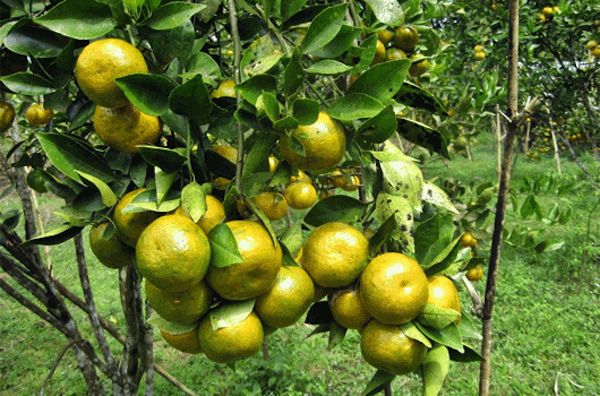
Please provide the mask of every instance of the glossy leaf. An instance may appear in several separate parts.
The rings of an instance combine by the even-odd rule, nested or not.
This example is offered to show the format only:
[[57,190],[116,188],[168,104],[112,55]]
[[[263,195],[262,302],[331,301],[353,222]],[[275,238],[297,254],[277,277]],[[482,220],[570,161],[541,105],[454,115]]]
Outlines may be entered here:
[[368,69],[371,65],[375,56],[376,51],[377,39],[377,35],[371,35],[362,42],[360,47],[356,48],[351,48],[348,52],[354,56],[359,58],[358,62],[355,66],[348,74],[358,74]]
[[339,195],[330,197],[320,201],[309,211],[304,220],[308,224],[316,227],[329,222],[336,222],[351,223],[359,220],[364,214],[367,204],[349,196]]
[[81,232],[83,228],[65,224],[44,234],[30,239],[24,242],[24,244],[56,245],[64,242],[72,238]]
[[463,354],[464,350],[462,342],[462,338],[457,326],[453,323],[443,329],[440,330],[425,326],[418,322],[415,322],[416,326],[430,339],[435,342],[456,350]]
[[342,97],[335,102],[327,109],[327,113],[333,118],[343,121],[352,121],[364,118],[371,118],[375,116],[385,109],[385,106],[378,100],[366,94],[360,93],[355,93],[353,94],[348,94]]
[[190,128],[189,123],[187,118],[181,115],[176,114],[169,109],[168,111],[161,116],[161,118],[170,129],[177,134],[183,138],[188,139],[190,135]]
[[400,135],[410,141],[431,151],[435,152],[449,159],[448,144],[445,137],[438,131],[422,123],[404,118],[398,118],[398,131]]
[[169,44],[174,54],[180,61],[185,62],[193,54],[190,50],[193,46],[195,38],[195,27],[189,19],[176,28],[172,29],[169,36]]
[[179,173],[175,172],[164,172],[160,167],[155,167],[155,179],[157,200],[158,208],[165,198],[171,187],[177,178]]
[[331,323],[334,319],[327,301],[318,301],[313,304],[309,309],[306,316],[305,323],[310,324],[315,324],[319,325]]
[[275,247],[278,243],[277,237],[275,231],[271,222],[262,210],[256,204],[253,200],[248,198],[246,195],[241,196],[245,199],[246,204],[254,214],[258,217],[265,228],[266,228],[270,235]]
[[121,211],[124,213],[136,213],[150,211],[160,213],[166,213],[171,212],[178,208],[181,200],[179,195],[174,195],[176,194],[169,191],[159,205],[156,190],[146,190],[136,196],[128,206]]
[[219,66],[213,58],[208,54],[204,52],[198,52],[190,56],[186,68],[187,72],[185,75],[181,75],[181,77],[191,78],[197,75],[201,75],[203,77],[203,81],[207,84],[216,85],[216,81],[222,79],[221,71]]
[[191,17],[204,9],[207,6],[203,4],[197,4],[181,1],[174,1],[162,5],[155,9],[152,14],[147,20],[143,21],[144,24],[155,30],[168,30],[176,28],[185,22]]
[[319,113],[319,103],[313,100],[307,99],[296,99],[293,104],[292,109],[293,114],[295,119],[298,121],[299,125],[310,125],[317,121]]
[[253,311],[256,299],[250,299],[248,300],[232,302],[227,302],[214,309],[209,312],[209,315],[212,327],[215,331],[219,329],[234,326],[240,323],[248,317]]
[[377,229],[377,230],[369,240],[369,251],[371,255],[376,255],[379,250],[386,242],[390,240],[397,230],[397,226],[394,215],[390,215]]
[[336,58],[340,56],[349,49],[355,40],[359,37],[363,30],[360,28],[343,24],[340,29],[340,30],[333,40],[318,50],[312,52],[312,55],[319,58]]
[[273,94],[277,94],[277,81],[273,76],[265,75],[257,75],[236,86],[236,91],[238,91],[242,97],[250,103],[255,106],[259,98],[263,92],[268,92]]
[[133,74],[115,79],[115,83],[121,88],[127,97],[138,109],[144,113],[155,116],[163,116],[169,111],[169,95],[177,85],[168,78],[160,75],[138,74]]
[[78,107],[75,114],[74,114],[69,127],[69,131],[74,130],[82,126],[90,120],[92,119],[94,113],[96,108],[96,103],[89,101],[84,104]]
[[437,396],[441,390],[445,379],[449,371],[450,363],[450,357],[448,349],[442,345],[437,345],[430,349],[421,366],[421,375],[423,379],[423,396]]
[[[273,124],[273,129],[283,132],[284,131],[293,129],[297,128],[300,124],[299,124],[298,120],[291,116],[289,116],[279,120]],[[304,149],[298,139],[292,136],[291,140],[292,146],[293,151],[300,155],[305,155]],[[299,147],[293,145],[299,142],[301,151],[296,151]]]
[[448,116],[448,113],[444,106],[434,95],[412,82],[406,81],[395,96],[395,100],[410,107],[420,108],[426,110],[431,113]]
[[424,201],[446,209],[451,212],[455,214],[459,213],[447,194],[441,188],[434,184],[430,182],[425,182],[421,199]]
[[310,53],[323,47],[334,39],[340,30],[345,17],[348,5],[346,4],[340,4],[340,5],[328,7],[316,16],[312,22],[301,44],[301,48],[304,53]]
[[45,29],[30,25],[24,25],[17,28],[12,29],[4,41],[4,45],[13,52],[26,56],[30,55],[36,58],[53,58],[58,56],[62,51],[64,44],[56,34]]
[[449,350],[449,354],[450,360],[457,362],[467,363],[472,362],[479,362],[485,360],[479,352],[472,348],[468,346],[463,344],[464,352],[460,352],[456,350],[452,349]]
[[57,91],[57,89],[52,82],[49,81],[45,78],[30,72],[19,72],[0,78],[0,81],[8,87],[12,91],[19,94],[31,96],[38,95],[46,95]]
[[330,326],[328,344],[328,350],[330,350],[341,343],[343,340],[347,331],[347,329],[343,327],[336,322],[332,321]]
[[207,207],[206,202],[206,193],[203,187],[196,182],[192,181],[182,189],[181,196],[181,205],[185,211],[189,214],[192,219],[196,224],[206,212]]
[[264,118],[264,114],[268,117],[271,122],[275,122],[279,120],[282,106],[274,95],[268,92],[264,92],[258,99],[256,104],[257,112],[257,116],[259,120]]
[[306,4],[308,0],[291,0],[289,1],[282,1],[281,8],[281,15],[283,20],[285,21],[293,16],[302,9],[302,7]]
[[[284,71],[284,93],[287,97],[293,94],[302,86],[302,84],[304,77],[304,71],[298,59],[292,58],[288,63]],[[299,55],[299,50],[295,49],[298,53]]]
[[176,113],[195,119],[210,116],[212,105],[207,88],[204,84],[201,76],[196,76],[184,84],[179,86],[172,90],[168,100],[171,110]]
[[397,129],[397,124],[396,115],[394,111],[393,106],[389,105],[383,110],[375,116],[361,125],[357,133],[361,138],[369,142],[376,143],[382,143],[388,139]]
[[280,52],[275,52],[264,57],[252,60],[243,69],[245,74],[250,77],[258,75],[264,74],[274,67],[279,61],[283,58],[284,54]]
[[55,133],[37,133],[37,138],[49,159],[55,167],[70,178],[81,183],[81,179],[76,171],[80,171],[93,176],[107,183],[113,181],[112,171],[108,166],[105,161],[89,148],[79,141],[66,135]]
[[354,67],[350,66],[338,61],[334,60],[323,60],[313,64],[304,70],[307,73],[313,74],[334,75],[342,74],[346,73]]
[[138,145],[139,152],[144,160],[150,164],[163,170],[165,172],[170,173],[177,172],[186,161],[186,156],[179,151],[182,149],[170,149],[163,147],[148,145]]
[[395,377],[395,375],[382,370],[377,370],[361,394],[361,396],[373,396],[379,394]]
[[454,229],[455,229],[452,215],[446,214],[447,215],[436,214],[436,215],[420,223],[415,232],[415,239],[419,242],[416,247],[415,256],[416,260],[425,268],[436,263],[434,259],[442,252],[446,250],[448,245],[450,245],[453,239]]
[[460,312],[452,309],[447,309],[439,307],[433,304],[427,303],[423,311],[418,318],[419,322],[427,326],[437,329],[442,329],[452,323],[461,316]]
[[380,63],[372,67],[359,76],[350,87],[348,91],[349,94],[356,93],[361,93],[366,94],[384,103],[393,97],[401,88],[408,73],[411,62],[407,59],[389,61]]
[[404,21],[404,13],[402,8],[397,0],[365,0],[373,12],[376,18],[381,22],[387,25],[394,26],[401,26]]
[[182,324],[168,321],[162,317],[153,310],[150,317],[146,322],[151,325],[168,334],[174,335],[178,335],[185,334],[189,333],[198,327],[198,322],[187,324]]
[[226,223],[222,223],[213,228],[208,235],[211,247],[211,265],[217,268],[224,268],[239,263],[244,262],[238,248],[237,242],[230,228]]
[[413,223],[414,225],[413,209],[408,200],[402,197],[380,192],[377,197],[376,206],[376,214],[381,224],[391,216],[394,216],[397,227],[396,231],[392,234],[392,238],[400,243],[404,249],[410,252],[414,252]]
[[275,134],[263,135],[259,140],[257,140],[248,153],[245,160],[242,174],[242,178],[257,172],[268,171],[268,161],[267,159],[272,149],[275,145],[279,137]]
[[50,30],[71,38],[83,40],[91,39],[99,37],[111,31],[119,23],[115,19],[109,6],[92,0],[66,0],[59,3],[42,16],[34,18],[34,22],[49,29]]
[[83,178],[87,180],[93,184],[97,188],[101,195],[103,204],[107,207],[111,207],[117,203],[118,199],[112,190],[106,183],[99,179],[93,176],[80,171],[76,170],[77,174],[78,174]]
[[420,342],[428,348],[432,347],[430,340],[421,332],[415,324],[411,321],[400,325],[402,332],[408,337],[412,339]]

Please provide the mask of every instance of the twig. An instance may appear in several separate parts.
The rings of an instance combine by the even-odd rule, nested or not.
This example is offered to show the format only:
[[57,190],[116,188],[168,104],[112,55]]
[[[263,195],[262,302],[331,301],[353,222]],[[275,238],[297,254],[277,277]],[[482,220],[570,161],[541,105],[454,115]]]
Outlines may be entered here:
[[72,340],[66,345],[62,349],[59,354],[52,366],[50,371],[44,382],[40,391],[40,396],[43,396],[46,389],[50,381],[50,380],[59,364],[62,359],[67,351],[71,347],[76,343],[85,341],[81,339],[76,339]]
[[480,295],[475,289],[470,281],[463,275],[462,280],[466,287],[471,297],[473,305],[473,311],[478,318],[482,318],[482,310],[483,306]]

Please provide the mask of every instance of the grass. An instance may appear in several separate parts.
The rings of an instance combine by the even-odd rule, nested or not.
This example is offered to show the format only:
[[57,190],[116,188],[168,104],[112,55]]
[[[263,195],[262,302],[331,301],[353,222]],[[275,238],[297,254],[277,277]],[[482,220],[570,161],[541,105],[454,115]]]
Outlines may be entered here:
[[[567,197],[556,197],[554,191],[539,192],[536,197],[546,212],[554,201],[573,208],[570,223],[549,226],[531,220],[551,235],[564,239],[565,245],[559,250],[540,255],[530,250],[507,246],[503,247],[495,310],[491,384],[493,395],[551,395],[555,394],[592,396],[600,394],[600,336],[596,328],[600,320],[600,249],[599,214],[591,208],[590,191],[582,187]],[[155,361],[199,395],[359,395],[374,371],[360,356],[358,332],[350,331],[340,346],[328,352],[326,335],[307,337],[311,329],[303,324],[275,332],[269,339],[269,360],[263,361],[261,354],[237,363],[234,369],[211,362],[201,356],[185,355],[172,349],[155,333]],[[0,396],[36,395],[66,339],[61,334],[0,292]],[[454,178],[467,185],[496,180],[494,143],[484,138],[473,149],[473,163],[460,156],[446,166],[438,161],[427,165],[427,177]],[[99,312],[123,330],[124,322],[117,293],[117,273],[102,266],[89,254],[89,270]],[[45,394],[52,395],[80,395],[86,392],[72,352],[68,352],[59,365]],[[453,362],[441,395],[476,395],[478,387],[478,363],[460,364]],[[51,249],[56,276],[80,294],[72,242]],[[534,179],[554,171],[555,165],[549,155],[534,163],[519,155],[514,171],[512,187],[516,192],[525,187],[524,176]],[[397,378],[392,383],[393,395],[420,395],[420,382],[416,374]],[[167,396],[181,394],[157,374],[154,394]],[[564,178],[582,178],[581,172],[575,164],[563,162]],[[76,318],[85,336],[91,336],[85,317],[78,313]],[[58,205],[57,200],[41,201],[42,208],[51,212]],[[509,208],[508,227],[523,221]],[[469,310],[470,300],[462,289],[463,308]],[[113,352],[120,354],[120,345],[113,342]],[[489,247],[489,241],[480,241],[482,251]],[[485,285],[480,281],[475,287],[482,293]]]

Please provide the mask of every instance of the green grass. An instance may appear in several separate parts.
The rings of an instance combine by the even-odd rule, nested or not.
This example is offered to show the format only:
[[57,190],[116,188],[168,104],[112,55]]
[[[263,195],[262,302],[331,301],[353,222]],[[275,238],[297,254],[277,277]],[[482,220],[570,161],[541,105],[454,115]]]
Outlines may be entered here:
[[[492,395],[554,395],[557,387],[560,395],[600,395],[600,337],[597,326],[600,321],[600,216],[590,208],[591,191],[582,187],[565,198],[557,198],[552,190],[535,195],[545,211],[554,202],[573,207],[572,218],[568,224],[548,226],[531,220],[550,234],[564,239],[565,245],[560,250],[540,255],[530,250],[505,245],[502,250],[493,326]],[[172,349],[155,333],[155,361],[199,395],[359,395],[374,371],[360,356],[358,332],[350,331],[341,345],[328,352],[326,335],[317,335],[306,339],[312,328],[300,324],[275,332],[269,339],[269,360],[264,361],[261,354],[237,363],[234,370],[226,366],[212,363],[202,356],[185,355]],[[61,334],[0,292],[0,396],[14,396],[37,394],[60,350],[68,342]],[[467,185],[496,180],[495,165],[496,154],[491,141],[482,138],[472,151],[473,163],[459,156],[445,166],[440,160],[427,165],[427,177],[454,178]],[[123,330],[124,321],[117,292],[117,273],[102,266],[89,254],[89,270],[99,312]],[[46,395],[80,395],[85,393],[83,381],[72,352],[68,352],[55,373]],[[478,387],[478,364],[452,364],[442,395],[476,395]],[[72,242],[52,248],[52,258],[56,275],[80,295]],[[511,187],[517,192],[524,186],[523,177],[535,178],[555,171],[555,165],[550,155],[533,162],[520,155],[515,166]],[[416,375],[397,377],[392,383],[393,395],[420,395],[420,382]],[[155,395],[177,395],[182,394],[156,374]],[[582,178],[581,171],[574,163],[564,161],[564,178]],[[77,313],[76,318],[85,336],[92,336],[85,317]],[[509,207],[508,228],[521,221]],[[469,310],[469,296],[462,290],[463,309]],[[56,207],[58,201],[42,201],[42,208]],[[479,249],[484,252],[489,248],[489,240],[481,240]],[[113,351],[119,356],[122,347],[113,341]],[[475,287],[483,293],[484,283],[479,282]]]

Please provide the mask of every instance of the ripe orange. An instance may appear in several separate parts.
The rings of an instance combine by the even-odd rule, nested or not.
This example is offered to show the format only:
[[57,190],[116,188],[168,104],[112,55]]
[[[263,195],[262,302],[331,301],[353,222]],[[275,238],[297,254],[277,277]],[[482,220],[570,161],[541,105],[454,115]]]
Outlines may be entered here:
[[344,287],[349,285],[358,278],[368,262],[368,241],[362,232],[347,224],[336,222],[330,222],[322,225],[313,230],[304,244],[301,264],[317,285],[327,288]]
[[377,40],[375,56],[372,62],[372,65],[379,63],[380,63],[386,60],[386,49],[385,45],[382,41],[378,40]]
[[423,55],[418,53],[413,53],[410,58],[413,63],[412,64],[409,70],[409,74],[414,77],[418,77],[428,71],[429,67],[429,62],[426,58],[425,60]]
[[303,182],[297,182],[288,185],[284,193],[285,199],[290,207],[294,209],[306,209],[312,207],[316,203],[317,199],[317,193],[315,187],[311,183]]
[[406,53],[402,50],[394,47],[387,50],[386,55],[386,60],[394,60],[407,59],[408,57]]
[[415,371],[422,363],[427,353],[427,347],[419,341],[412,339],[405,335],[399,326],[383,324],[372,318],[361,331],[361,352],[365,360],[374,367],[396,375],[402,375]]
[[[199,219],[197,223],[207,235],[216,225],[220,224],[225,217],[225,212],[223,204],[215,197],[211,195],[206,195],[205,199],[206,205],[206,211],[203,216]],[[191,218],[189,214],[185,210],[182,206],[180,206],[172,213],[190,218]]]
[[78,84],[81,89],[92,101],[101,106],[115,108],[126,106],[129,102],[122,90],[113,82],[117,78],[139,73],[148,74],[148,68],[141,52],[136,48],[124,40],[113,38],[108,38],[92,42],[85,47],[77,59],[75,75]]
[[371,315],[368,313],[361,300],[358,289],[353,288],[339,290],[333,293],[329,299],[329,304],[331,312],[336,322],[344,328],[361,330],[371,318]]
[[14,120],[15,116],[15,112],[14,108],[10,103],[0,100],[0,133],[5,132],[12,124]]
[[483,279],[484,273],[483,267],[481,265],[477,265],[477,266],[471,268],[467,271],[466,275],[467,279],[473,282]]
[[147,280],[157,287],[169,292],[179,292],[193,288],[204,278],[209,266],[211,255],[211,248],[208,239],[200,227],[191,220],[185,217],[176,215],[165,215],[152,222],[141,234],[136,246],[136,262],[138,270]]
[[160,214],[155,212],[150,211],[130,213],[123,213],[123,211],[133,200],[137,195],[146,190],[144,187],[130,192],[124,195],[119,201],[115,207],[113,214],[113,219],[116,229],[118,237],[128,246],[135,248],[140,235],[147,226],[160,216]]
[[378,30],[376,33],[378,37],[378,41],[382,42],[386,47],[394,38],[395,34],[395,33],[386,29],[381,29],[383,30]]
[[[451,279],[443,275],[435,275],[428,278],[429,288],[429,294],[427,302],[441,308],[454,310],[461,313],[461,307],[459,293]],[[461,319],[460,317],[456,319],[455,323],[459,323]]]
[[271,192],[272,191],[267,191],[257,195],[254,199],[254,201],[259,208],[263,211],[269,220],[274,221],[278,220],[282,218],[286,215],[288,208],[288,204],[284,196],[279,193]]
[[180,351],[191,354],[198,354],[202,352],[199,340],[199,336],[198,327],[187,333],[181,334],[171,334],[161,330],[161,335],[167,344]]
[[163,318],[171,322],[183,324],[189,324],[200,320],[202,316],[208,312],[213,300],[213,292],[205,281],[202,281],[197,285],[181,292],[169,292],[157,287],[146,279],[145,284],[146,296],[150,304],[157,314]]
[[51,109],[45,109],[43,104],[32,104],[28,109],[26,113],[26,118],[31,125],[35,127],[45,125],[49,123],[54,117],[54,111]]
[[388,252],[378,256],[369,262],[362,274],[359,288],[361,296],[367,310],[374,318],[383,323],[399,325],[410,321],[415,318],[423,311],[428,299],[428,283],[427,278],[423,270],[415,260],[401,253]]
[[478,242],[476,238],[474,238],[472,233],[470,232],[465,232],[461,238],[460,242],[463,247],[466,248],[471,248],[476,246]]
[[234,264],[223,268],[211,265],[206,276],[207,281],[213,290],[223,298],[230,300],[247,300],[258,296],[268,291],[274,284],[282,264],[283,257],[281,247],[278,242],[274,245],[273,241],[268,231],[263,225],[253,221],[245,220],[238,220],[225,223],[229,226],[236,240],[243,262]]
[[115,231],[109,239],[103,239],[103,235],[109,223],[108,222],[104,222],[92,227],[89,234],[89,239],[91,250],[98,259],[99,262],[109,268],[120,268],[128,265],[134,263],[134,250],[121,241]]

